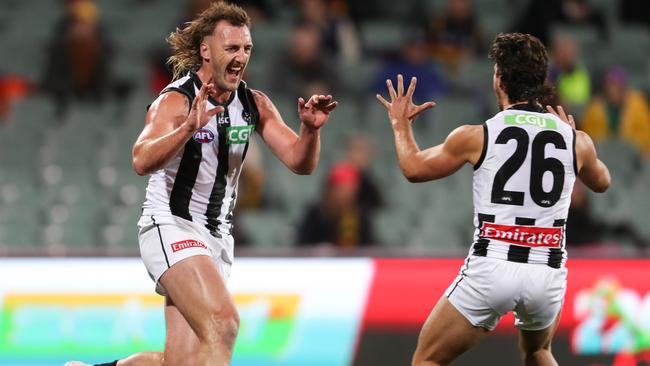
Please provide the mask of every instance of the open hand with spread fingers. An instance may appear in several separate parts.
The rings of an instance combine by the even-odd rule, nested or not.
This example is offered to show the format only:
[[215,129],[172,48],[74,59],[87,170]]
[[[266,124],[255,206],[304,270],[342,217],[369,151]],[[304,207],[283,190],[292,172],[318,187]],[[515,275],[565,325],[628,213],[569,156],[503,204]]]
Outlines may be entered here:
[[576,126],[574,118],[571,114],[567,115],[562,106],[558,105],[556,111],[552,106],[548,105],[547,104],[546,108],[548,112],[553,114],[558,117],[563,121],[568,124],[575,130]]
[[431,101],[418,105],[414,104],[413,100],[412,100],[417,82],[416,78],[412,77],[408,88],[405,95],[404,90],[403,76],[400,73],[397,77],[397,92],[394,87],[391,80],[387,78],[386,82],[390,97],[390,102],[380,95],[376,95],[377,99],[386,107],[392,125],[395,126],[402,123],[411,122],[422,112],[435,106],[437,104]]
[[201,86],[198,94],[196,96],[193,101],[190,112],[184,124],[187,129],[192,132],[204,127],[212,117],[224,111],[224,106],[218,106],[208,110],[208,98],[210,94],[214,92],[214,84],[210,83],[206,83]]
[[300,121],[308,127],[315,130],[319,129],[328,121],[330,112],[334,110],[338,104],[338,102],[334,101],[331,95],[312,95],[310,99],[306,101],[302,98],[298,98],[298,110]]

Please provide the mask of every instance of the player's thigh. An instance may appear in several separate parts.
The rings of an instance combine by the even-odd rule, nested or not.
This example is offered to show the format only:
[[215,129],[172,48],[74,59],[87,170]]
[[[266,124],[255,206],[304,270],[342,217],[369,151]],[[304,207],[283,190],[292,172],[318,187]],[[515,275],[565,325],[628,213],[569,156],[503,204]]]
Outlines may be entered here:
[[550,351],[552,340],[558,325],[559,324],[560,314],[558,314],[554,322],[549,327],[539,330],[531,330],[519,329],[519,346],[520,350],[523,355],[531,354],[541,350],[546,350]]
[[228,330],[232,331],[238,324],[238,317],[234,303],[226,287],[225,282],[212,258],[204,255],[197,255],[185,259],[175,264],[164,273],[159,280],[176,307],[200,339],[213,336],[210,332]]
[[187,365],[191,365],[195,363],[195,356],[199,349],[200,342],[194,331],[169,296],[167,296],[165,306],[166,336],[165,340],[164,363],[165,366]]
[[461,354],[466,351],[480,341],[487,331],[486,329],[474,326],[443,296],[436,305],[428,317],[421,331],[418,341],[417,349],[413,358],[413,364],[417,365],[427,361],[439,364],[447,364],[451,362]]
[[566,268],[556,269],[544,266],[539,266],[528,270],[536,272],[530,274],[530,279],[526,281],[526,286],[529,290],[522,303],[517,305],[514,311],[516,328],[519,328],[520,342],[520,350],[527,355],[543,349],[550,350],[552,338],[558,325],[566,290],[566,280],[567,272]]

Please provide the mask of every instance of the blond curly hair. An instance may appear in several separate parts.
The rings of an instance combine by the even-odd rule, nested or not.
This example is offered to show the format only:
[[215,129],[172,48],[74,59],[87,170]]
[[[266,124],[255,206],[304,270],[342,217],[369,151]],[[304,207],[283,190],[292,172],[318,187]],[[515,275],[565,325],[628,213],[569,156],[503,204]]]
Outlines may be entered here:
[[239,6],[221,1],[217,1],[212,4],[205,10],[198,15],[194,20],[187,22],[183,28],[178,28],[167,37],[167,41],[173,51],[173,55],[168,59],[168,63],[172,66],[174,79],[181,77],[184,73],[191,70],[196,71],[202,64],[202,58],[200,54],[200,45],[204,37],[213,33],[215,27],[218,22],[224,20],[235,26],[245,26],[250,27],[251,23],[251,19],[245,11]]

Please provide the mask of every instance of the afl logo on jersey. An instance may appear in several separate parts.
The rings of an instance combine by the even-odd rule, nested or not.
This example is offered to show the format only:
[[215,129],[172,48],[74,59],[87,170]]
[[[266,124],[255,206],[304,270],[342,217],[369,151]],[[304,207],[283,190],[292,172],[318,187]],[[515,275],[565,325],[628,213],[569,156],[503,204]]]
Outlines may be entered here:
[[199,129],[194,133],[193,138],[196,142],[201,143],[209,143],[213,141],[215,137],[213,132],[208,129]]

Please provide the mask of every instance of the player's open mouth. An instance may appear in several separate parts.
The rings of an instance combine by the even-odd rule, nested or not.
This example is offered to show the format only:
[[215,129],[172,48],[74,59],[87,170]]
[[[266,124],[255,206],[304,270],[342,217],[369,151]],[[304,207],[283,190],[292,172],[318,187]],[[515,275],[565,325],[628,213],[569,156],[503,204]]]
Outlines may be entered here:
[[238,77],[239,77],[241,73],[243,70],[243,66],[241,65],[229,65],[226,69],[226,71],[229,76]]

